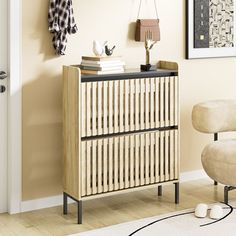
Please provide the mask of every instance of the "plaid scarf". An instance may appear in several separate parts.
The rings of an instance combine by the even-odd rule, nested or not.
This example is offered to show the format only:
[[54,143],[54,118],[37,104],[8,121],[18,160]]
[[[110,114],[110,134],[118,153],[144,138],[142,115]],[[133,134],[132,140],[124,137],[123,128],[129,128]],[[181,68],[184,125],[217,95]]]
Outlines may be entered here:
[[65,53],[67,42],[67,34],[73,34],[77,32],[78,31],[73,14],[72,1],[73,0],[50,0],[49,7],[48,17],[49,27],[49,32],[53,34],[53,38],[52,40],[54,49],[55,49],[57,55],[65,55]]

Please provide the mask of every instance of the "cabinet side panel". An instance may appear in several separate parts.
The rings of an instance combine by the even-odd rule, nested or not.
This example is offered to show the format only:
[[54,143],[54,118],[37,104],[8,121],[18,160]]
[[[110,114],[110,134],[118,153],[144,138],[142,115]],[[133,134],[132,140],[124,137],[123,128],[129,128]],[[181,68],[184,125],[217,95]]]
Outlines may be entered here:
[[79,92],[80,86],[80,70],[77,68],[68,66],[64,66],[63,69],[63,140],[64,144],[63,163],[63,191],[75,198],[80,199],[79,173],[80,168],[79,164],[80,138],[80,128],[79,130],[80,118],[79,108],[80,98]]

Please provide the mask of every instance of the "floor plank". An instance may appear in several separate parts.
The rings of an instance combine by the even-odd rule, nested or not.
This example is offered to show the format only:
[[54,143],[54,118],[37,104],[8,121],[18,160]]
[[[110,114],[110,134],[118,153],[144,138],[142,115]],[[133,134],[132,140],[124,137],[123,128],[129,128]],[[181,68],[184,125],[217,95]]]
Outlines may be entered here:
[[[124,194],[83,202],[83,225],[76,225],[76,208],[75,204],[70,204],[69,209],[69,214],[65,216],[62,213],[62,206],[56,207],[13,215],[4,214],[0,214],[0,235],[3,236],[57,236],[62,236],[66,235],[117,224],[134,220],[158,215],[171,212],[195,207],[199,203],[203,202],[208,204],[216,202],[223,201],[223,185],[214,186],[213,181],[207,179],[199,180],[180,184],[180,205],[174,205],[174,185],[163,186],[163,197],[157,197],[157,189],[152,189]],[[236,199],[236,190],[229,193],[229,199]]]

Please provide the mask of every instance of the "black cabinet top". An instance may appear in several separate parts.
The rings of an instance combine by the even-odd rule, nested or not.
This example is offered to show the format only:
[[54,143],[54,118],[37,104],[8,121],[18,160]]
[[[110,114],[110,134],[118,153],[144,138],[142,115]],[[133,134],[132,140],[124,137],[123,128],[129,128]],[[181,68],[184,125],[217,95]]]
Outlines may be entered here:
[[132,79],[149,78],[175,76],[179,75],[177,70],[159,69],[158,69],[154,71],[141,71],[138,69],[129,69],[124,71],[126,72],[113,74],[97,75],[88,75],[82,74],[81,77],[81,82],[93,82],[111,80],[119,80]]

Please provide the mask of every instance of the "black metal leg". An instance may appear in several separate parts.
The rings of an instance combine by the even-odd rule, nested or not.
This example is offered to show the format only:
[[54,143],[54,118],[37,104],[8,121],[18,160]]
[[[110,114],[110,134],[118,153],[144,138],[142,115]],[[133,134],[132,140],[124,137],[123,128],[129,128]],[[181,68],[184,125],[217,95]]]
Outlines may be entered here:
[[173,184],[175,184],[175,204],[179,204],[179,182]]
[[224,201],[227,205],[228,203],[228,192],[236,189],[236,187],[230,186],[225,186],[224,189]]
[[218,133],[214,133],[214,141],[217,141],[218,139]]
[[66,215],[68,211],[68,207],[67,194],[65,193],[63,193],[63,214]]
[[82,224],[82,201],[78,201],[77,204],[78,210],[78,214],[77,212],[78,215],[78,219],[77,217],[78,221],[78,224]]
[[229,188],[230,187],[226,186],[224,188],[224,203],[227,204],[228,204],[228,194]]
[[68,197],[69,197],[74,200],[77,204],[77,220],[78,224],[82,224],[82,201],[80,200],[78,200],[68,194],[64,192],[63,193],[63,214],[67,214],[68,210]]
[[162,196],[162,186],[160,186],[162,185],[158,186],[158,196]]
[[[214,141],[218,141],[218,133],[214,133]],[[215,186],[219,184],[218,183],[217,181],[214,181],[214,184]]]

